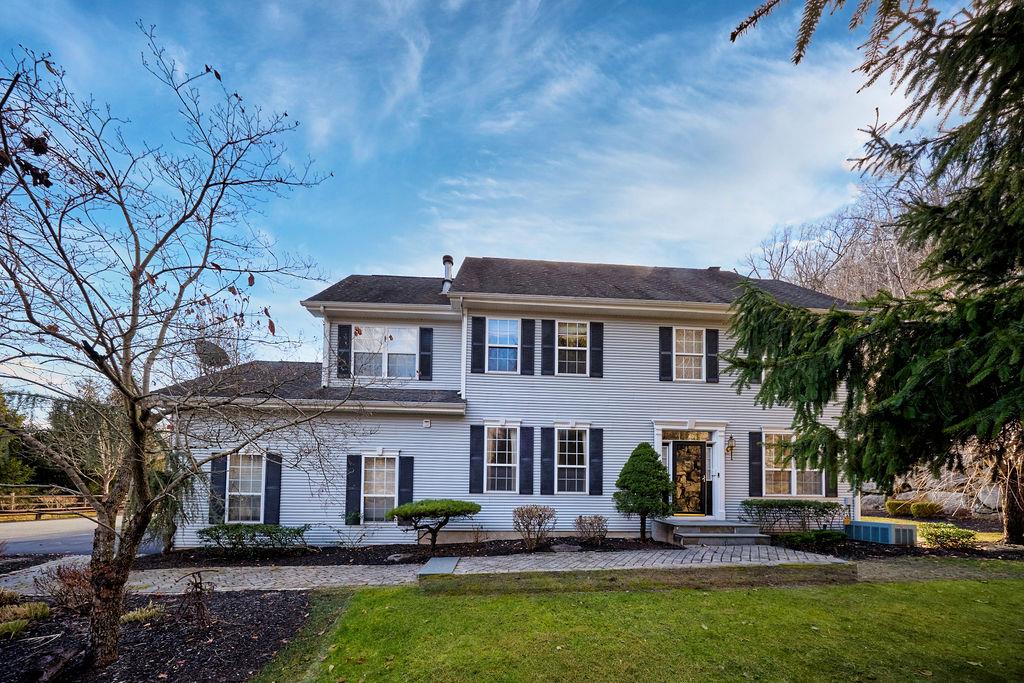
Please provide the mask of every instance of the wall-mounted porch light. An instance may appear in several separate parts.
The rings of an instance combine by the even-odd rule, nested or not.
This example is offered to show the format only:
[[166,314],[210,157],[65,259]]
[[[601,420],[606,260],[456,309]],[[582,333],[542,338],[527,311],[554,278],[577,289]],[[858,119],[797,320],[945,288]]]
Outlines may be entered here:
[[731,460],[733,459],[733,455],[736,443],[734,435],[729,435],[727,439],[725,447],[725,451]]

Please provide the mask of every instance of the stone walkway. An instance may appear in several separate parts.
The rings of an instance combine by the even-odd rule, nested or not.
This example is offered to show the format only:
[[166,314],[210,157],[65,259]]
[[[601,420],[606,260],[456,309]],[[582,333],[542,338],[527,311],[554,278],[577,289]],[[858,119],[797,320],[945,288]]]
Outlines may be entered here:
[[[756,565],[844,563],[837,558],[770,546],[721,546],[643,551],[585,552],[460,558],[454,568],[454,574],[477,574],[650,568],[682,568]],[[218,590],[302,590],[325,588],[414,584],[422,564],[401,565],[293,566],[203,568],[203,577]],[[184,591],[190,568],[157,569],[131,572],[129,589],[142,594],[160,593],[173,594]],[[62,563],[87,562],[87,556],[70,556],[0,576],[0,587],[26,594],[34,594],[33,578],[43,571]]]

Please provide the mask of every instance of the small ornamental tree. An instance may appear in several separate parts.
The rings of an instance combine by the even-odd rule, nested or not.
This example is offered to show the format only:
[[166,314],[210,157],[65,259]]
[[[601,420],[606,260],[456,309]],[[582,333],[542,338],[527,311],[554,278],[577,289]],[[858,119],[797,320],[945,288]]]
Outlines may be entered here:
[[447,499],[427,499],[399,505],[390,512],[390,517],[420,533],[417,540],[429,535],[430,541],[430,554],[434,555],[438,532],[453,519],[470,517],[480,512],[481,508],[479,504],[467,501]]
[[669,498],[672,488],[672,483],[667,470],[658,454],[650,443],[642,442],[635,448],[621,471],[616,483],[618,490],[613,494],[616,510],[628,516],[638,515],[640,519],[640,540],[646,540],[646,523],[648,517],[662,517],[671,513]]

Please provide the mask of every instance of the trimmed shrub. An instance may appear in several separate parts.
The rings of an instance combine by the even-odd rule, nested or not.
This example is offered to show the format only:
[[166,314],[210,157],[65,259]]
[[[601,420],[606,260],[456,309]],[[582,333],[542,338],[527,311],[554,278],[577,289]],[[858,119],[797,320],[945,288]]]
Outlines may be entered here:
[[919,525],[918,529],[923,539],[928,545],[944,549],[973,549],[976,545],[976,533],[968,529],[964,529],[948,523],[926,523]]
[[931,501],[920,501],[910,504],[910,512],[914,518],[925,519],[929,519],[941,517],[944,512],[943,506],[939,503]]
[[608,530],[608,521],[606,517],[602,515],[579,515],[575,521],[575,528],[579,537],[586,542],[601,545],[606,537]]
[[847,541],[847,535],[843,532],[832,530],[816,530],[800,532],[790,532],[777,535],[774,540],[777,544],[790,549],[812,552],[831,552]]
[[92,607],[92,598],[91,573],[87,564],[67,564],[44,570],[33,580],[36,589],[39,594],[48,596],[59,606],[82,615],[90,614]]
[[272,524],[218,524],[200,530],[196,533],[205,544],[214,546],[227,553],[243,555],[260,551],[289,549],[306,546],[304,535],[312,526],[289,527]]
[[162,605],[156,604],[151,601],[145,606],[133,609],[122,614],[120,618],[121,623],[140,622],[147,622],[161,617],[165,614],[165,609]]
[[46,603],[38,601],[0,607],[0,622],[6,622],[24,619],[26,620],[43,619],[50,617],[50,608]]
[[28,627],[29,621],[24,619],[9,621],[0,623],[0,638],[6,638],[13,639]]
[[790,499],[752,498],[741,502],[741,515],[743,519],[757,525],[761,533],[774,534],[797,530],[802,531],[830,529],[838,525],[846,513],[846,506],[839,502],[820,500]]
[[519,506],[513,510],[513,527],[520,534],[527,552],[532,553],[543,543],[554,528],[556,516],[556,512],[554,508],[548,506],[534,505]]
[[885,509],[890,516],[899,517],[909,517],[912,513],[911,508],[915,501],[907,500],[888,499],[885,503]]
[[441,529],[454,519],[471,517],[480,512],[481,508],[479,504],[467,501],[448,499],[426,499],[404,504],[395,508],[389,513],[390,517],[420,533],[417,539],[422,540],[425,536],[429,536],[430,542],[430,553],[434,553],[437,537]]
[[640,518],[640,540],[646,539],[646,523],[648,517],[663,517],[671,514],[672,510],[668,500],[674,486],[666,468],[659,455],[650,443],[644,442],[636,446],[621,471],[616,482],[617,491],[612,494],[617,511],[629,517],[636,515]]

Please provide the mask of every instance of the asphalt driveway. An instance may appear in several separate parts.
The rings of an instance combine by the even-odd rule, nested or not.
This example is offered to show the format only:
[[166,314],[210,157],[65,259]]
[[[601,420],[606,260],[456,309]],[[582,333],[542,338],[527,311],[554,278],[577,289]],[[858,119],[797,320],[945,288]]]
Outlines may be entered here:
[[[6,541],[6,553],[10,555],[41,554],[68,554],[91,555],[93,535],[95,524],[92,520],[83,518],[64,518],[47,520],[0,523],[0,540]],[[159,550],[153,543],[139,551],[141,555]]]

